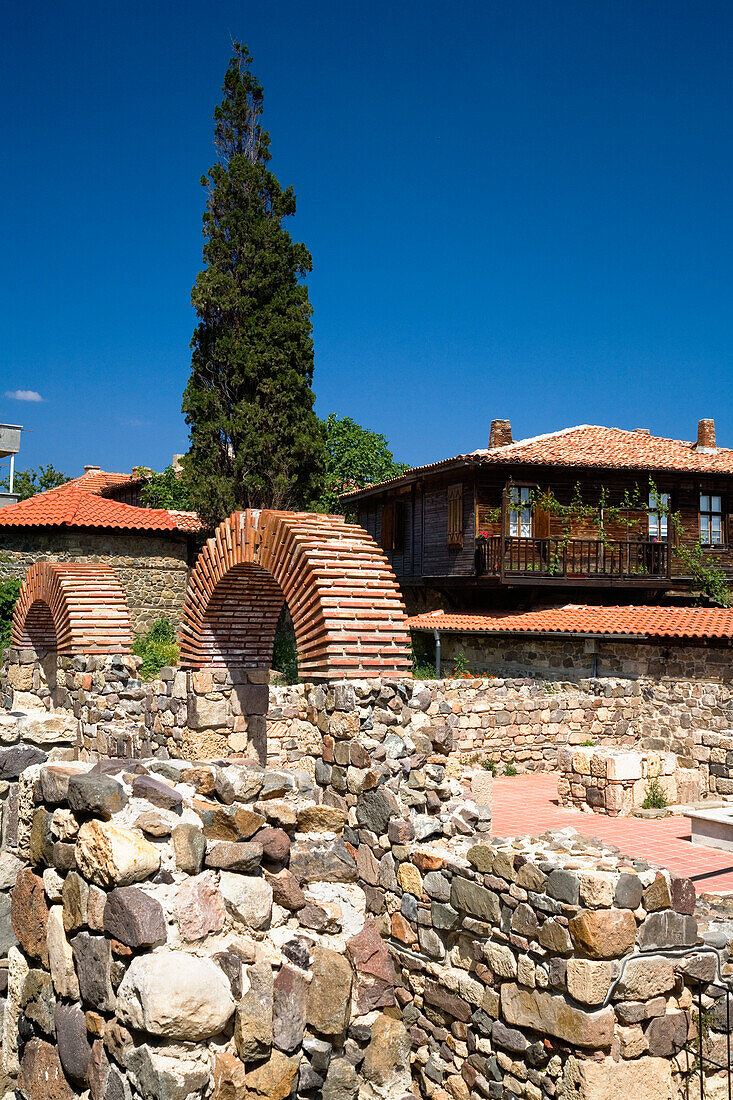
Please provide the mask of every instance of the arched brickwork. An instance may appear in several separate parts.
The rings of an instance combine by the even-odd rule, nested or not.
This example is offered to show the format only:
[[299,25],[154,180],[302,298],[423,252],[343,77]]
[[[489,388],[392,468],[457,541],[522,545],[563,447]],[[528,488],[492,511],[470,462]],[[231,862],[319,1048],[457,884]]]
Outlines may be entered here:
[[269,668],[278,615],[286,599],[295,628],[300,674],[309,679],[409,675],[410,650],[406,616],[397,584],[384,555],[361,527],[345,523],[342,517],[302,513],[249,510],[232,514],[207,542],[190,577],[183,612],[180,639],[182,665],[193,668],[239,665],[250,668]]
[[123,589],[114,571],[107,566],[98,564],[37,562],[29,568],[22,586],[13,616],[11,646],[21,649],[34,649],[37,653],[54,650],[65,655],[116,653],[130,653],[132,634],[127,603]]

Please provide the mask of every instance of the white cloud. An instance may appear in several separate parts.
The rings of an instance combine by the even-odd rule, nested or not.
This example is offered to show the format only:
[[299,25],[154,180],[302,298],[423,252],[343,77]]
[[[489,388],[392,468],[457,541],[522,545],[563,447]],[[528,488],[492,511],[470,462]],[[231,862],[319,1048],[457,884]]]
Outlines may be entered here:
[[129,418],[127,419],[120,419],[119,422],[122,426],[130,428],[144,428],[152,425],[152,421],[135,418]]
[[14,400],[28,402],[41,402],[44,400],[38,392],[31,390],[17,390],[13,391],[6,391],[4,396],[9,399]]

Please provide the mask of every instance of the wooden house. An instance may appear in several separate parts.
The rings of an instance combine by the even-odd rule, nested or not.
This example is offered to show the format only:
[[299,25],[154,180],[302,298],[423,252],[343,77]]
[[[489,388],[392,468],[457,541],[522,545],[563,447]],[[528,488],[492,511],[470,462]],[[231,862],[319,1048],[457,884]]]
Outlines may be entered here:
[[344,494],[342,504],[383,548],[398,579],[411,613],[438,607],[525,606],[581,598],[586,602],[656,603],[689,595],[699,545],[706,560],[733,576],[733,450],[717,447],[714,420],[700,420],[694,443],[652,436],[649,429],[628,430],[584,425],[514,442],[508,420],[492,421],[488,448],[415,468],[387,482]]

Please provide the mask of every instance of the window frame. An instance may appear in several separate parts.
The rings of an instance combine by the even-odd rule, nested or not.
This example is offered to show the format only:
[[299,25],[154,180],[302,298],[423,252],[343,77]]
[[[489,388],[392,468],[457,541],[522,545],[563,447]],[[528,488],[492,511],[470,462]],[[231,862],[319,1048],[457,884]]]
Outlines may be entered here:
[[[531,505],[529,495],[534,487],[530,485],[512,485],[507,498],[507,515],[508,537],[527,538],[533,537],[533,528],[534,510]],[[512,502],[512,498],[516,493],[520,494],[516,501],[521,505],[523,501],[527,501],[527,507],[515,507]],[[516,531],[512,531],[513,521],[512,516],[516,516]],[[526,534],[522,532],[523,524],[529,528]],[[528,514],[527,521],[521,518],[524,512]]]
[[462,549],[464,545],[463,491],[463,482],[447,485],[446,544],[448,549]]
[[394,500],[387,500],[382,503],[380,534],[380,543],[381,549],[387,552],[392,552],[394,548],[394,527],[395,513]]
[[[713,550],[727,548],[727,514],[725,496],[721,493],[708,490],[700,489],[698,496],[698,529],[700,542],[703,547]],[[713,541],[711,537],[706,541],[703,532],[703,521],[706,517],[709,537],[713,532],[713,518],[720,518],[720,541]],[[715,509],[712,504],[715,499],[719,502],[719,508]],[[708,501],[708,506],[704,509],[703,504],[704,499]]]
[[[670,526],[669,519],[672,509],[672,494],[668,491],[660,491],[655,494],[649,492],[648,505],[648,539],[660,542],[669,542]],[[666,513],[655,507],[655,496],[666,508]],[[652,523],[655,522],[656,530],[652,530]],[[662,534],[662,526],[664,526],[664,534]]]

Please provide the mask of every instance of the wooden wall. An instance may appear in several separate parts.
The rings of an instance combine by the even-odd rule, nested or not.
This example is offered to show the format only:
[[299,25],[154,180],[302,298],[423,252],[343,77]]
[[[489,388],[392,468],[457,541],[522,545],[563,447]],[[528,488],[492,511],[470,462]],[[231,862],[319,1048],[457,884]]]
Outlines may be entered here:
[[475,534],[474,492],[472,480],[463,480],[463,548],[449,548],[447,542],[448,507],[447,494],[448,485],[459,483],[461,479],[454,476],[451,480],[425,489],[421,486],[415,486],[397,496],[395,492],[362,502],[357,514],[357,521],[381,546],[382,524],[382,511],[385,500],[398,499],[404,503],[404,531],[402,550],[385,551],[397,578],[414,577],[470,576],[474,573]]
[[[385,551],[398,578],[471,577],[474,572],[474,542],[477,530],[488,530],[493,536],[501,533],[501,522],[488,520],[488,512],[501,506],[502,491],[511,478],[514,485],[530,485],[552,490],[558,501],[568,505],[573,498],[576,482],[580,481],[583,501],[587,503],[597,500],[604,485],[611,504],[620,505],[625,491],[632,495],[637,484],[643,501],[648,497],[649,475],[643,472],[613,471],[593,472],[560,468],[553,469],[533,466],[514,468],[496,466],[475,472],[464,470],[431,476],[422,483],[386,492],[358,503],[357,520],[380,545],[382,508],[385,500],[398,499],[403,502],[405,520],[403,545],[400,551]],[[722,479],[657,474],[652,478],[659,493],[671,493],[671,509],[680,512],[684,528],[683,543],[691,547],[699,537],[699,495],[701,491],[723,495],[723,509],[733,509],[733,492],[726,496],[726,481]],[[463,483],[463,548],[450,549],[447,542],[448,503],[447,496],[448,485]],[[606,524],[607,535],[611,540],[647,539],[648,517],[644,510],[628,518],[637,521],[630,527],[622,522]],[[726,519],[727,544],[724,548],[705,550],[709,559],[733,574],[733,512]],[[572,537],[590,539],[597,538],[597,527],[591,517],[572,521]],[[560,517],[550,515],[542,533],[559,538],[564,534]],[[672,564],[673,576],[685,576],[685,568],[674,554]]]

